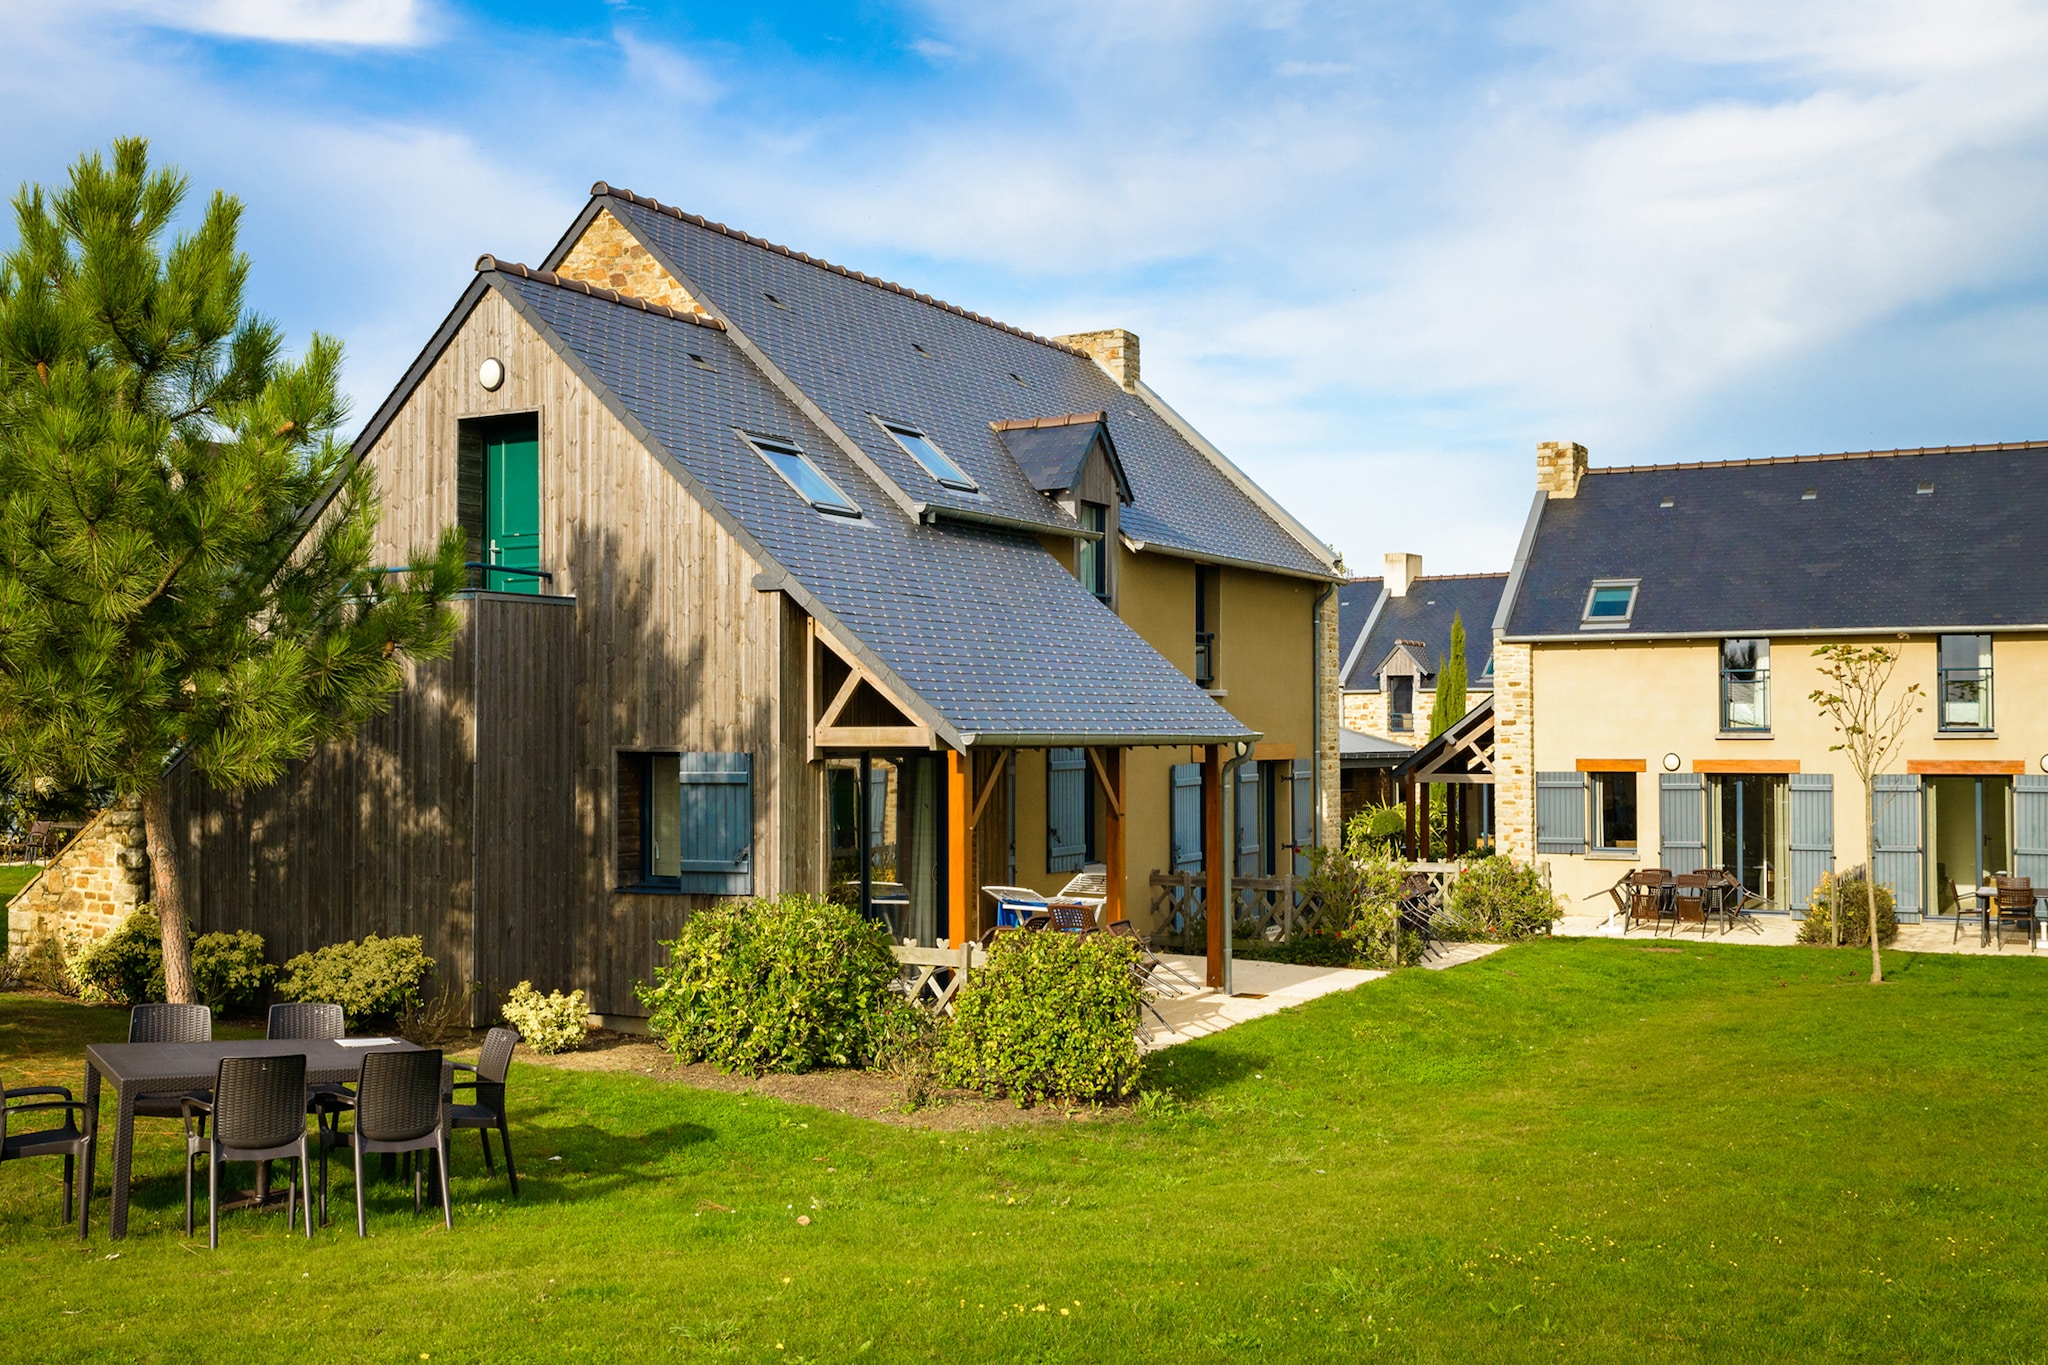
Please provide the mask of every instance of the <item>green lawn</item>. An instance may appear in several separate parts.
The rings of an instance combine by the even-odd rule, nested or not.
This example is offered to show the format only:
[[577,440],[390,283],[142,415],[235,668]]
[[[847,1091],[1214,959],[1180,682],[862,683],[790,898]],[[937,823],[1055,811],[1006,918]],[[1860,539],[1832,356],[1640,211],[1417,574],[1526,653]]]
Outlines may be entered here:
[[40,865],[18,864],[0,866],[0,909],[41,871]]
[[[131,1239],[111,1245],[100,1228],[84,1250],[57,1226],[56,1162],[0,1167],[0,1327],[42,1359],[735,1360],[1483,1360],[2042,1359],[2048,1300],[2043,1020],[2048,959],[1895,957],[1887,987],[1861,985],[1868,958],[1844,950],[1539,941],[1445,973],[1412,972],[1164,1054],[1147,1083],[1170,1099],[1106,1120],[959,1135],[892,1128],[762,1099],[701,1092],[629,1075],[514,1068],[523,1199],[482,1178],[474,1141],[458,1149],[454,1235],[381,1188],[366,1244],[339,1222],[308,1245],[254,1214],[229,1219],[218,1254],[183,1239],[171,1125],[149,1123]],[[117,1014],[0,996],[0,1074],[76,1077],[83,1041],[121,1033]]]

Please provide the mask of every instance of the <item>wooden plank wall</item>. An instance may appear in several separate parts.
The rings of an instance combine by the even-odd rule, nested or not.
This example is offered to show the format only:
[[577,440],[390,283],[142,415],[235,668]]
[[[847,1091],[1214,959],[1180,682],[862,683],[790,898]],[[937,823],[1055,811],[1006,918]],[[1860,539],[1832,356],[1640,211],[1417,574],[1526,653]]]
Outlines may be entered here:
[[418,934],[454,989],[466,992],[473,958],[469,918],[473,870],[474,635],[465,626],[450,658],[409,669],[411,681],[387,712],[365,724],[352,740],[316,752],[270,787],[227,793],[212,791],[185,765],[171,777],[173,818],[182,829],[182,867],[198,932],[247,929],[262,933],[272,962],[370,933],[386,936]]
[[[823,888],[816,832],[822,813],[823,779],[802,761],[802,642],[781,595],[752,589],[758,566],[707,512],[500,297],[487,294],[370,455],[385,502],[383,555],[400,556],[456,519],[456,430],[460,418],[538,411],[543,502],[541,564],[557,576],[544,590],[577,598],[570,760],[574,841],[563,902],[547,923],[568,944],[568,987],[585,988],[598,1013],[639,1014],[631,986],[651,973],[659,939],[675,934],[687,912],[710,898],[614,893],[616,756],[622,751],[661,749],[752,752],[755,756],[756,892]],[[507,380],[495,394],[476,383],[478,368],[488,356],[504,362]]]
[[489,1022],[493,1007],[516,982],[529,979],[542,991],[563,989],[574,973],[569,937],[561,931],[578,853],[574,820],[574,725],[577,603],[563,598],[481,594],[473,601],[476,791],[474,958],[472,977],[484,990],[475,1003],[476,1023]]

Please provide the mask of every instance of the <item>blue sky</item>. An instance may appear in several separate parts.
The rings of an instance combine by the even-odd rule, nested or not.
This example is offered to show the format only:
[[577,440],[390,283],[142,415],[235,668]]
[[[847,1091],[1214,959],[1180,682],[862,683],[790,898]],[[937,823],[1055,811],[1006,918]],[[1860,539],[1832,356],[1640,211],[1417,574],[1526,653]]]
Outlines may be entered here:
[[315,327],[347,341],[356,412],[367,415],[444,314],[482,252],[536,261],[601,178],[1047,334],[1120,324],[1141,334],[1146,378],[1362,571],[1388,550],[1420,550],[1431,572],[1505,568],[1529,501],[1536,441],[1577,438],[1605,465],[2048,437],[2048,5],[1997,1],[1536,0],[1495,4],[1058,0],[827,5],[473,3],[446,0],[0,0],[10,43],[0,62],[0,182],[57,181],[78,151],[138,131],[205,190],[221,186],[245,200],[256,304],[301,338]]

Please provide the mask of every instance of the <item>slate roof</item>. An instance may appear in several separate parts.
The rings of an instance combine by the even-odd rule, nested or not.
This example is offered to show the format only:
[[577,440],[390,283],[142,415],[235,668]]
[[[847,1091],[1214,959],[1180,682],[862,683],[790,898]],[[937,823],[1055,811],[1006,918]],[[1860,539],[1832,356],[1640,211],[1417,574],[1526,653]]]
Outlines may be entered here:
[[[789,589],[831,629],[836,626],[931,709],[923,718],[967,741],[1018,742],[1190,743],[1252,737],[1250,732],[1097,600],[1027,533],[969,524],[919,525],[753,366],[729,334],[505,267],[480,274],[479,285],[499,291],[614,409],[766,563],[790,576]],[[735,429],[792,440],[861,507],[858,521],[817,513],[739,439]]]
[[[988,426],[993,421],[1104,410],[1134,501],[1119,514],[1123,536],[1165,549],[1320,577],[1332,576],[1328,567],[1142,398],[1123,390],[1081,352],[633,196],[601,187],[585,215],[609,209],[694,296],[726,316],[917,505],[970,517],[991,516],[1056,532],[1076,529],[1074,521],[1033,487]],[[980,486],[976,494],[942,487],[879,429],[876,416],[912,425],[934,439]],[[574,229],[544,264],[557,265],[574,239]]]
[[1369,767],[1384,763],[1391,763],[1404,759],[1414,751],[1412,746],[1344,727],[1340,732],[1340,764]]
[[1076,487],[1089,455],[1099,443],[1118,486],[1120,502],[1128,502],[1129,494],[1112,439],[1107,435],[1106,413],[1087,418],[1078,416],[1070,420],[1044,419],[1028,424],[1013,422],[998,424],[996,434],[999,443],[1014,460],[1032,486],[1042,493],[1059,493]]
[[1384,578],[1369,577],[1351,580],[1338,586],[1339,622],[1339,669],[1351,661],[1353,651],[1368,624],[1384,590]]
[[[1354,657],[1355,635],[1340,643],[1340,656],[1351,664],[1341,683],[1346,690],[1379,691],[1378,670],[1399,643],[1410,642],[1431,671],[1448,652],[1453,617],[1461,614],[1466,633],[1468,689],[1481,690],[1491,686],[1483,674],[1492,651],[1492,625],[1508,574],[1418,576],[1403,597],[1385,596],[1369,634]],[[1344,625],[1340,609],[1340,631]]]
[[[1588,471],[1572,499],[1547,499],[1536,512],[1533,536],[1506,626],[1508,638],[1612,636],[1717,636],[1848,630],[1925,630],[2048,626],[2048,557],[2042,553],[2048,518],[2048,442]],[[1640,578],[1631,624],[1624,630],[1581,631],[1581,618],[1592,579]]]

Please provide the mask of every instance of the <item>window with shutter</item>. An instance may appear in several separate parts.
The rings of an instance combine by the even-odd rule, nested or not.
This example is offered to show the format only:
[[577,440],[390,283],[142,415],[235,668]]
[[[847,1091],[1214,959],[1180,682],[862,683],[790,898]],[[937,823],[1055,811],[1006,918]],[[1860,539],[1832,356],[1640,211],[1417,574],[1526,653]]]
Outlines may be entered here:
[[1306,876],[1310,870],[1305,851],[1315,843],[1313,811],[1313,786],[1310,759],[1298,759],[1293,761],[1291,783],[1294,860],[1293,867],[1295,876]]
[[1565,772],[1538,772],[1537,777],[1537,853],[1542,854],[1582,854],[1586,852],[1587,790],[1585,775],[1575,771]]
[[1698,872],[1705,864],[1705,781],[1699,773],[1664,773],[1660,775],[1659,812],[1661,841],[1660,860],[1662,867],[1676,874]]
[[1171,767],[1171,803],[1170,808],[1172,871],[1179,873],[1195,873],[1203,871],[1203,820],[1201,770],[1200,764],[1178,764]]
[[752,872],[753,806],[751,754],[740,753],[621,753],[619,759],[617,824],[618,884],[621,889],[719,895],[751,895],[754,889]]
[[1090,851],[1089,786],[1085,750],[1078,748],[1055,748],[1047,751],[1047,866],[1049,871],[1079,871],[1088,860]]
[[1833,866],[1833,775],[1796,773],[1789,776],[1789,846],[1788,887],[1791,909],[1803,912],[1809,908],[1813,890]]
[[1235,798],[1235,822],[1237,834],[1237,876],[1256,877],[1262,874],[1262,833],[1264,810],[1262,799],[1259,764],[1247,763],[1238,768]]

